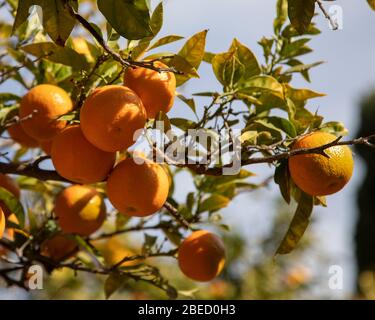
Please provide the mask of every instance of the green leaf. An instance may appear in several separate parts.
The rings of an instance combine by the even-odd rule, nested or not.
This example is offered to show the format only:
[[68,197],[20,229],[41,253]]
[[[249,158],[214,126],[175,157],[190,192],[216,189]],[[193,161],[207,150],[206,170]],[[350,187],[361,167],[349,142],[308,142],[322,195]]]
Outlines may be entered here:
[[332,121],[334,122],[330,122],[324,123],[321,127],[321,131],[328,132],[334,134],[338,136],[344,136],[348,134],[349,133],[348,130],[342,122],[336,122]]
[[312,196],[308,195],[301,191],[301,193],[296,211],[288,230],[285,236],[275,254],[287,254],[294,250],[300,240],[305,232],[309,224],[311,215],[313,210],[313,204],[314,200]]
[[97,3],[99,9],[114,29],[122,36],[130,40],[135,40],[154,35],[153,34],[150,24],[150,19],[149,8],[147,0],[98,0]]
[[320,61],[315,63],[309,64],[299,64],[292,67],[284,71],[283,74],[300,73],[307,71],[314,67],[315,67],[324,63],[324,61]]
[[315,12],[315,0],[288,0],[288,12],[289,18],[291,22],[294,27],[299,33],[299,34],[303,34],[308,28],[311,22]]
[[268,117],[261,120],[254,121],[257,122],[262,121],[263,123],[266,122],[270,128],[276,130],[280,131],[280,130],[285,133],[291,138],[295,138],[297,134],[295,126],[288,120],[284,118],[273,116],[272,117]]
[[0,93],[0,103],[3,103],[11,101],[18,101],[22,98],[20,97],[19,96],[12,93]]
[[280,192],[285,201],[289,204],[290,204],[291,196],[290,190],[291,184],[288,166],[288,160],[284,160],[280,161],[277,167],[276,167],[274,179],[275,183],[279,185]]
[[32,5],[36,4],[40,5],[44,1],[32,0],[19,0],[18,2],[18,6],[12,32],[14,33],[27,19],[29,15],[29,10]]
[[375,10],[375,0],[367,0],[368,3],[373,10]]
[[198,213],[199,213],[207,211],[211,212],[216,211],[227,206],[229,204],[230,200],[230,199],[224,196],[216,194],[214,194],[208,198],[201,203],[199,207]]
[[160,2],[152,14],[150,22],[150,26],[154,37],[159,33],[162,27],[163,23],[163,4],[164,3]]
[[212,60],[212,67],[216,77],[224,87],[233,87],[239,80],[243,76],[244,72],[244,67],[241,63],[236,56],[235,50],[233,50],[224,53],[216,54]]
[[257,60],[256,57],[251,50],[236,39],[234,39],[231,46],[230,50],[235,50],[236,54],[236,56],[240,62],[244,67],[244,70],[242,78],[246,80],[254,76],[260,75],[261,69]]
[[171,124],[183,130],[184,131],[195,128],[197,124],[194,122],[190,120],[182,118],[174,118],[170,119]]
[[274,95],[280,99],[284,99],[284,93],[283,86],[274,78],[270,76],[256,76],[251,78],[243,83],[241,83],[241,87],[239,91],[241,93],[247,93],[251,94],[257,92],[265,92]]
[[159,39],[152,44],[149,48],[148,50],[150,50],[154,49],[158,47],[160,47],[167,44],[178,41],[184,38],[184,37],[177,35],[170,35]]
[[[187,41],[179,52],[177,56],[184,58],[196,71],[198,69],[201,63],[205,53],[205,49],[206,37],[208,30],[204,30],[194,35],[190,38]],[[179,86],[181,85],[191,78],[189,75],[183,74],[185,75],[176,75],[177,85]]]
[[194,112],[195,115],[196,113],[196,107],[194,99],[190,98],[187,98],[181,94],[177,94],[177,97],[187,105],[188,105],[190,109]]
[[[170,67],[173,67],[177,70],[183,73],[183,77],[182,75],[176,75],[177,86],[180,86],[183,82],[180,81],[184,81],[185,77],[187,82],[188,78],[199,78],[196,68],[191,65],[184,57],[178,55],[174,55],[173,58],[165,59],[162,60]],[[152,59],[149,56],[148,59]]]
[[125,285],[129,278],[127,275],[115,272],[114,272],[109,275],[105,281],[104,287],[105,297],[107,299],[109,299],[111,295],[121,288]]
[[40,58],[43,57],[48,60],[57,63],[63,64],[71,67],[78,70],[87,69],[89,66],[86,60],[85,56],[78,53],[72,49],[68,47],[60,47],[51,42],[40,42],[38,43],[34,43],[21,47],[22,50],[32,55]]
[[274,30],[275,34],[278,34],[280,31],[285,22],[286,22],[288,10],[288,1],[286,0],[278,0],[276,5],[277,13],[276,19],[274,21]]
[[306,100],[325,96],[325,94],[320,93],[313,91],[309,89],[298,89],[294,88],[287,84],[285,84],[285,86],[286,96],[296,102],[297,101],[304,101]]
[[19,222],[20,227],[23,228],[23,227],[25,223],[25,213],[21,203],[20,202],[12,193],[2,187],[0,187],[0,201],[1,201],[9,208],[10,212],[14,213],[16,216]]
[[[43,26],[45,30],[54,42],[60,46],[64,46],[66,41],[71,33],[75,25],[76,21],[70,14],[66,8],[63,0],[42,0],[43,18]],[[73,7],[77,8],[77,1],[69,1]]]

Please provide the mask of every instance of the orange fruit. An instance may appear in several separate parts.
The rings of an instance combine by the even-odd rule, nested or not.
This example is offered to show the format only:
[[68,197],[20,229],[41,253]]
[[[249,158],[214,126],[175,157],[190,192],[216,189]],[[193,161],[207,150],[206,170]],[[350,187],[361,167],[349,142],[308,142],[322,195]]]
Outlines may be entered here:
[[[19,199],[20,197],[20,190],[18,186],[15,181],[8,176],[1,173],[0,174],[0,186],[8,191],[13,194],[15,198]],[[10,217],[11,213],[10,209],[6,206],[4,202],[0,200],[0,206],[3,211],[5,215],[5,217]]]
[[46,155],[51,155],[52,147],[53,140],[46,140],[44,141],[40,141],[39,145],[41,149],[45,152]]
[[[306,193],[315,196],[320,196],[329,195],[337,192],[343,188],[348,182],[352,175],[354,164],[351,149],[347,146],[334,146],[324,150],[329,158],[319,154],[309,154],[292,156],[289,160],[289,168],[292,179],[297,186]],[[299,139],[292,145],[292,149],[313,148],[327,144],[335,140],[337,137],[329,133],[321,132],[314,132]]]
[[[176,86],[176,79],[174,74],[170,72],[162,72],[140,67],[135,68],[128,68],[124,75],[124,84],[136,92],[141,99],[146,110],[148,118],[155,118],[159,111],[166,113],[171,109],[174,101]],[[168,66],[157,60],[154,65],[159,68],[167,68]]]
[[75,241],[60,233],[59,233],[44,241],[41,246],[41,254],[44,256],[49,258],[55,262],[60,262],[70,257],[76,253],[78,247]]
[[180,246],[178,252],[178,261],[181,271],[188,277],[197,281],[210,281],[220,274],[225,264],[225,250],[223,242],[219,237],[212,233],[204,230],[200,230],[192,233],[189,237],[184,240]]
[[52,146],[51,158],[57,172],[63,177],[71,181],[78,183],[87,184],[99,182],[105,180],[114,165],[116,156],[115,153],[111,153],[100,150],[87,141],[83,134],[79,125],[74,125],[66,128],[54,138]]
[[114,207],[123,214],[131,216],[144,217],[152,214],[162,208],[168,196],[169,188],[169,183],[168,176],[163,168],[158,164],[146,159],[142,159],[144,163],[140,164],[135,163],[133,158],[128,158],[118,163],[108,178],[107,183],[107,192],[108,198]]
[[67,122],[58,120],[58,118],[72,110],[73,106],[72,102],[68,94],[62,89],[56,86],[47,84],[43,84],[33,87],[22,99],[20,105],[20,110],[21,126],[28,135],[37,140],[50,140],[66,126]]
[[87,186],[73,185],[60,192],[55,201],[55,207],[54,211],[57,217],[59,225],[64,233],[71,233],[83,236],[88,236],[100,228],[106,217],[106,209],[104,201],[100,194],[94,188]]
[[81,110],[80,117],[82,130],[87,140],[100,149],[109,152],[125,150],[135,142],[134,138],[134,134],[138,129],[142,129],[146,122],[146,113],[141,100],[132,90],[126,87],[117,85],[109,85],[97,89],[87,98]]
[[0,239],[2,238],[5,230],[5,221],[6,223],[5,219],[6,221],[5,215],[2,209],[0,207]]
[[23,129],[20,123],[16,123],[9,127],[8,128],[7,130],[9,134],[10,138],[19,144],[23,147],[29,148],[33,148],[38,147],[38,141],[28,135]]

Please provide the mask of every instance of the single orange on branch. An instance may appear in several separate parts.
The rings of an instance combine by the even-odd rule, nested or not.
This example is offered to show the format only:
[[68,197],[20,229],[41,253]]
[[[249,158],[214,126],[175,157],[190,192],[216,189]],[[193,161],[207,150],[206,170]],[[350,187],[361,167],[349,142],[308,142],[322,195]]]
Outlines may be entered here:
[[47,257],[56,263],[60,262],[70,257],[76,253],[78,249],[76,242],[72,239],[61,233],[59,233],[47,239],[41,244],[41,255]]
[[[167,113],[172,108],[174,100],[176,88],[176,80],[175,75],[171,72],[159,72],[155,70],[140,67],[134,68],[129,68],[125,71],[124,78],[124,84],[131,89],[134,90],[141,99],[146,110],[148,118],[154,119],[160,111]],[[155,61],[154,66],[158,68],[168,68],[168,66],[159,61]]]
[[194,280],[203,282],[210,281],[220,274],[225,264],[225,248],[223,242],[217,235],[205,230],[201,230],[192,233],[189,237],[184,240],[180,246],[178,252],[178,261],[181,271],[188,277]]
[[[327,156],[319,154],[305,154],[292,156],[289,160],[289,168],[292,179],[297,186],[306,193],[313,196],[321,196],[333,194],[341,190],[349,181],[353,172],[354,163],[351,150],[347,145],[333,146],[324,150]],[[307,148],[314,148],[323,146],[334,141],[337,137],[332,134],[324,132],[314,132],[297,140],[292,146],[292,150]]]
[[72,110],[73,106],[72,102],[66,91],[54,85],[46,84],[42,84],[34,87],[21,99],[19,115],[22,118],[21,125],[24,131],[31,137],[37,140],[50,140],[66,126],[67,122],[57,119],[61,116]]
[[94,188],[87,186],[73,185],[60,192],[55,201],[55,206],[54,210],[59,224],[64,233],[68,233],[77,234],[83,236],[88,236],[100,228],[106,217],[106,207],[103,199],[99,193]]

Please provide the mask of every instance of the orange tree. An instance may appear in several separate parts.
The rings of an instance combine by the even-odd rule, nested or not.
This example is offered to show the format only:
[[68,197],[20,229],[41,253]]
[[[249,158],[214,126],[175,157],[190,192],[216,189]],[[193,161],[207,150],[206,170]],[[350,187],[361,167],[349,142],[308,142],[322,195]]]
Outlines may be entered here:
[[[294,250],[307,228],[314,205],[326,206],[325,196],[340,191],[351,178],[354,161],[348,145],[359,144],[373,147],[374,135],[347,141],[341,139],[348,132],[341,122],[327,122],[316,112],[309,111],[310,100],[325,95],[309,89],[293,87],[292,80],[297,73],[310,83],[309,70],[322,62],[306,64],[300,58],[313,50],[307,44],[319,31],[312,21],[316,7],[337,27],[320,0],[278,0],[273,35],[258,42],[265,52],[261,62],[246,45],[235,38],[227,52],[214,54],[205,50],[207,29],[197,33],[186,40],[178,52],[157,52],[160,47],[184,39],[177,35],[158,37],[163,21],[163,6],[161,2],[151,14],[149,0],[91,0],[92,8],[101,12],[105,19],[95,24],[90,13],[81,14],[79,0],[9,0],[1,2],[1,9],[9,15],[1,25],[0,85],[8,88],[12,81],[22,87],[25,94],[21,97],[13,90],[0,94],[0,119],[4,140],[0,166],[0,227],[1,263],[0,276],[9,284],[28,289],[29,267],[36,264],[43,266],[48,273],[60,268],[106,276],[105,290],[108,297],[130,279],[148,283],[162,289],[173,299],[179,293],[158,268],[148,263],[147,258],[163,256],[178,259],[175,265],[189,278],[208,282],[225,270],[225,246],[218,236],[201,228],[208,223],[220,225],[220,221],[211,218],[215,212],[227,206],[239,193],[264,187],[270,180],[257,184],[250,181],[252,174],[248,169],[251,164],[267,163],[274,171],[274,178],[285,201],[298,203],[294,217],[275,254],[286,254]],[[197,76],[201,62],[209,64],[223,91],[197,92],[190,98],[175,92],[178,87]],[[196,190],[186,195],[186,202],[178,203],[174,196],[174,175],[184,169],[192,175]],[[141,253],[118,247],[113,237],[130,232],[143,232],[145,237]],[[181,99],[197,119],[169,118],[167,114],[173,107],[174,99]],[[111,255],[102,253],[100,240],[110,241]],[[194,96],[204,97],[208,102],[202,107],[197,105]],[[147,148],[141,152],[131,146],[143,143]],[[159,230],[158,237],[148,235],[146,230]],[[41,164],[50,158],[52,163],[48,169]],[[109,211],[114,211],[115,220],[107,218]],[[205,141],[196,138],[192,132],[198,132]],[[38,10],[28,11],[34,5],[40,6]],[[374,10],[374,1],[368,2]],[[162,134],[156,140],[155,132]]]

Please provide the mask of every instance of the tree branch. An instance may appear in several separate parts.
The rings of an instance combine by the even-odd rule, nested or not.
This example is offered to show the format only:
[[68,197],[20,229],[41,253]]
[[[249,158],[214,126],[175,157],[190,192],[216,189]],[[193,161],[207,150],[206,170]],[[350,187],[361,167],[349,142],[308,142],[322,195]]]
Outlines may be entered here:
[[103,38],[87,20],[82,16],[74,11],[74,10],[67,2],[66,6],[71,16],[77,20],[96,40],[99,44],[112,58],[120,63],[124,66],[133,68],[137,67],[141,67],[146,68],[160,72],[170,72],[178,74],[184,74],[180,71],[179,71],[172,67],[170,68],[160,68],[155,66],[155,60],[147,61],[135,61],[131,59],[124,58],[118,53],[114,51],[108,46]]

